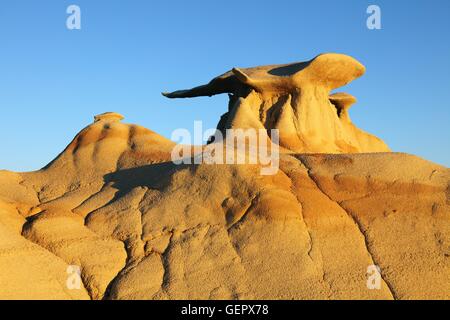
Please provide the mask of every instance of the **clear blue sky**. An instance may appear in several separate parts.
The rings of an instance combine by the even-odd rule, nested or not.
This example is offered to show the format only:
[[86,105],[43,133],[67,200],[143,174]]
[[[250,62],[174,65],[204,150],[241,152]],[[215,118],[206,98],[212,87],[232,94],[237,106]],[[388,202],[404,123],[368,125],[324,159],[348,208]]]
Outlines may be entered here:
[[[204,83],[235,66],[242,67],[307,60],[322,52],[338,52],[352,55],[367,66],[367,74],[344,89],[360,100],[351,111],[352,119],[359,127],[384,139],[393,150],[411,153],[450,167],[450,0],[406,0],[284,1],[216,1],[70,0],[3,0],[0,4],[0,168],[19,171],[38,169],[54,158],[82,128],[92,122],[93,115],[107,111],[124,113],[126,122],[140,124],[168,137],[175,128],[193,129],[193,120],[203,120],[206,127],[215,127],[220,116],[227,108],[227,96],[183,100],[170,100],[161,96],[159,92],[185,88]],[[371,31],[366,28],[366,9],[369,4],[378,4],[382,11],[382,30]],[[66,27],[66,7],[71,4],[80,5],[82,13],[82,29],[70,31]]]

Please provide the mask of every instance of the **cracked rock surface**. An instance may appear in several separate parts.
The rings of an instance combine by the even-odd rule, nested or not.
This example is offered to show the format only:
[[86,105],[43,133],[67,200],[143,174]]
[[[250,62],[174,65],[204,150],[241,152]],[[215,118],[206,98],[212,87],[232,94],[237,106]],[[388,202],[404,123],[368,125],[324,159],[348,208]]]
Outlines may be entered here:
[[[307,154],[285,153],[280,156],[280,170],[274,176],[261,176],[258,165],[174,165],[170,160],[172,142],[140,126],[124,124],[116,117],[99,117],[95,123],[84,129],[58,157],[42,170],[28,173],[0,172],[0,298],[7,299],[450,299],[450,175],[449,169],[411,155],[395,153],[353,154]],[[66,286],[68,265],[81,266],[81,289],[71,290]],[[379,291],[367,288],[367,268],[372,265],[380,266],[381,284]]]

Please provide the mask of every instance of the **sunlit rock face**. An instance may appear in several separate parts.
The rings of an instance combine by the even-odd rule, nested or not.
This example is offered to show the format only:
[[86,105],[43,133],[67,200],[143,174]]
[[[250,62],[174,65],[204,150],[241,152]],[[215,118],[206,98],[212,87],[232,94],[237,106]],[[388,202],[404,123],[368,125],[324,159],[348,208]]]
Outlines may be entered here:
[[[0,170],[0,299],[243,299],[450,299],[450,169],[402,152],[358,153],[389,150],[382,141],[353,127],[348,110],[357,101],[351,94],[329,92],[363,74],[365,68],[351,57],[327,53],[305,63],[233,70],[200,87],[165,95],[173,98],[230,93],[230,107],[217,126],[223,132],[230,128],[280,129],[280,143],[286,148],[279,155],[279,169],[272,175],[261,175],[263,164],[175,164],[172,157],[175,143],[142,126],[123,122],[123,116],[113,111],[94,116],[94,122],[82,129],[62,152],[43,169],[33,172],[19,173]],[[202,151],[210,146],[187,146]]]
[[371,152],[390,152],[388,146],[380,139],[359,129],[352,123],[348,114],[348,108],[357,100],[349,94],[340,93],[329,96],[331,91],[345,85],[364,74],[366,68],[355,59],[346,55],[330,53],[320,55],[310,61],[280,65],[273,65],[242,69],[236,68],[214,79],[207,84],[187,90],[182,90],[163,94],[170,98],[185,98],[201,96],[210,96],[228,92],[230,99],[228,112],[222,116],[217,128],[225,134],[227,129],[238,128],[279,129],[280,146],[294,152],[311,153],[348,153]]
[[[118,113],[108,113],[94,117],[96,121],[82,130],[59,156],[42,170],[25,173],[0,171],[0,293],[0,299],[449,299],[450,249],[449,169],[413,156],[399,153],[345,154],[280,154],[280,167],[275,175],[261,176],[261,165],[176,165],[170,160],[174,143],[152,131],[138,125],[121,122]],[[367,289],[367,269],[375,265],[380,267],[379,290]],[[72,290],[67,284],[74,266],[80,268],[79,290]],[[332,99],[343,115],[348,97],[335,95]]]

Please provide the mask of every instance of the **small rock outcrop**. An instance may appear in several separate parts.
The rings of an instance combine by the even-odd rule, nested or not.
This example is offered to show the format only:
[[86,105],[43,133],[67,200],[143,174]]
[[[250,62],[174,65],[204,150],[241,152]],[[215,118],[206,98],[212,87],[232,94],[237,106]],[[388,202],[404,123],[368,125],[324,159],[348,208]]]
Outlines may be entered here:
[[330,95],[329,99],[332,104],[336,107],[338,116],[342,121],[346,121],[347,123],[351,123],[351,122],[348,111],[351,106],[357,102],[356,98],[353,96],[349,94],[345,93],[337,93]]
[[280,146],[294,152],[311,153],[348,153],[371,152],[390,152],[389,148],[382,140],[359,129],[353,125],[348,115],[348,108],[357,101],[353,96],[342,93],[330,95],[330,91],[345,85],[364,74],[365,68],[360,62],[347,55],[330,53],[320,55],[310,61],[279,65],[262,66],[242,69],[236,68],[214,79],[207,84],[187,90],[183,90],[162,94],[169,98],[188,98],[228,93],[230,98],[229,109],[222,117],[217,128],[225,134],[227,129],[238,128],[279,129]]
[[107,112],[94,116],[94,122],[105,121],[116,122],[120,121],[124,119],[124,116],[118,113],[114,112]]

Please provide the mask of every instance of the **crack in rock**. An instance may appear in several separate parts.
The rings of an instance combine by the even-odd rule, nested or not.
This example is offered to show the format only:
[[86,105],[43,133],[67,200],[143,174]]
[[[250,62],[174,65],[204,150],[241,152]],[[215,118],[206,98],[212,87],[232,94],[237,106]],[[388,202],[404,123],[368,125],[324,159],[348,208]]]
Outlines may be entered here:
[[[375,259],[374,255],[369,248],[370,246],[368,239],[367,233],[361,222],[356,215],[344,208],[342,204],[334,199],[320,187],[320,185],[316,178],[311,172],[312,168],[306,165],[306,163],[297,157],[296,157],[303,165],[307,169],[307,173],[309,177],[314,183],[319,191],[327,197],[331,201],[337,204],[348,216],[353,222],[363,237],[366,249],[374,265],[379,265],[377,259]],[[398,300],[398,297],[392,285],[386,280],[385,276],[383,276],[383,272],[381,270],[380,275],[382,279],[389,291],[391,295],[394,300]]]

